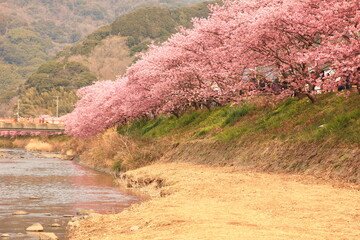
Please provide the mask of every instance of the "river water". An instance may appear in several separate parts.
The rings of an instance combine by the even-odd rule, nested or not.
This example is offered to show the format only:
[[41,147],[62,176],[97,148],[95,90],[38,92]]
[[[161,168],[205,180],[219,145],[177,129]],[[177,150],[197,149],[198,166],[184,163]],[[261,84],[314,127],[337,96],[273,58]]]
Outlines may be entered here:
[[[56,158],[42,157],[41,154],[28,152],[21,150],[0,150],[0,234],[10,234],[10,239],[39,239],[39,236],[35,237],[26,233],[25,229],[34,223],[41,223],[44,228],[44,232],[53,232],[61,239],[66,239],[66,225],[70,218],[63,215],[76,215],[76,211],[82,209],[92,209],[99,213],[112,213],[119,212],[123,209],[134,203],[139,202],[140,199],[123,192],[113,184],[112,176],[97,172],[79,165],[70,161],[61,160]],[[17,211],[25,211],[29,213],[28,215],[12,215]],[[54,228],[49,225],[57,222],[61,227]],[[30,197],[38,197],[38,199],[30,199]]]

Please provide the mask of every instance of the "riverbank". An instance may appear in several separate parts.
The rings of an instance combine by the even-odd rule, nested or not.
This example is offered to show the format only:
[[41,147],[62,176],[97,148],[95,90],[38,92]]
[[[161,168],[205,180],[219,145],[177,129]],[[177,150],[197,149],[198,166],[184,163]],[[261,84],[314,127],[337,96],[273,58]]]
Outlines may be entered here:
[[32,150],[41,150],[58,151],[83,165],[118,176],[123,172],[145,166],[160,160],[189,162],[219,166],[235,166],[246,167],[266,172],[287,173],[298,173],[317,176],[323,178],[340,180],[345,182],[360,183],[360,111],[358,107],[360,103],[360,95],[353,93],[347,98],[331,93],[318,95],[316,103],[312,103],[305,99],[288,98],[275,105],[268,104],[271,99],[254,99],[236,106],[213,107],[211,111],[204,109],[190,109],[179,118],[166,115],[157,117],[153,119],[142,119],[120,126],[111,128],[102,133],[84,140],[64,136],[42,137],[20,137],[12,139],[0,138],[0,146],[5,145]]
[[28,151],[54,152],[61,152],[65,155],[68,148],[68,144],[71,138],[66,136],[62,136],[28,136],[6,137],[0,137],[0,148],[5,149],[24,149]]
[[74,230],[70,232],[70,240],[77,240],[90,239],[94,240],[153,239],[172,239],[176,240],[201,239],[359,239],[360,233],[358,226],[360,219],[360,193],[358,185],[322,180],[309,176],[282,174],[268,174],[249,171],[239,167],[216,167],[186,163],[157,163],[149,166],[128,172],[121,177],[122,183],[129,187],[134,188],[147,192],[154,197],[151,200],[131,207],[118,214],[108,215],[96,215],[80,222],[80,226]]

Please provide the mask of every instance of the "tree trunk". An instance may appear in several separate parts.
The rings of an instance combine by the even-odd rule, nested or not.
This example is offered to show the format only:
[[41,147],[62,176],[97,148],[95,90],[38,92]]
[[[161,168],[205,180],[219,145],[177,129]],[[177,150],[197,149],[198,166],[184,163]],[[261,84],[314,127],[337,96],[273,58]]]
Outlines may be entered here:
[[314,102],[315,104],[316,100],[315,96],[311,95],[310,93],[306,93],[306,95],[310,100],[313,104]]
[[303,99],[304,97],[308,97],[312,103],[315,103],[316,102],[316,98],[312,95],[310,93],[296,92],[295,91],[294,96],[300,99]]
[[156,114],[155,111],[151,111],[151,116],[150,117],[151,119],[155,119],[156,118]]
[[176,111],[174,111],[170,112],[178,118],[180,118],[180,116],[178,112]]
[[199,110],[200,107],[198,102],[193,102],[192,104],[195,108],[195,110]]
[[204,102],[203,105],[209,110],[207,111],[211,111],[211,104],[208,102]]
[[213,100],[213,102],[217,104],[218,107],[223,107],[223,104],[222,104],[217,101]]

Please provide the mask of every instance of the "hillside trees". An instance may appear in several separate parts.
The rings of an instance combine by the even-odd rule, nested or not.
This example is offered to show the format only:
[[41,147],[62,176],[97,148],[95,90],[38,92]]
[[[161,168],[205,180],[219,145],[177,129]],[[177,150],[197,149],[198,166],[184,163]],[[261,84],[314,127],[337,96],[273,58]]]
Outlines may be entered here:
[[126,36],[129,38],[128,43],[129,48],[135,49],[132,52],[140,52],[148,47],[142,43],[146,42],[149,39],[159,42],[163,42],[172,34],[176,33],[176,27],[180,25],[188,27],[192,27],[191,18],[195,17],[206,17],[209,12],[206,6],[208,3],[203,3],[189,7],[185,7],[171,10],[157,7],[149,7],[140,9],[125,15],[119,18],[111,24],[111,34],[116,35]]
[[[16,95],[19,86],[24,83],[26,77],[30,72],[35,70],[38,65],[44,62],[44,60],[48,58],[48,51],[51,46],[50,42],[42,38],[36,33],[23,27],[9,29],[7,25],[12,23],[6,23],[3,33],[3,36],[0,35],[0,83],[1,87],[0,92],[1,97],[0,102],[8,102],[8,100]],[[0,23],[1,21],[1,15],[0,17]]]
[[31,75],[25,83],[25,88],[22,93],[20,99],[23,105],[21,112],[21,116],[26,116],[46,114],[54,115],[54,96],[61,96],[61,102],[59,110],[60,114],[64,114],[73,110],[73,106],[77,99],[75,94],[76,90],[82,87],[90,85],[98,80],[95,75],[91,73],[87,67],[79,63],[75,62],[60,63],[55,61],[49,61],[39,67],[37,71]]
[[49,89],[51,90],[39,92],[36,88],[30,88],[23,92],[20,101],[20,116],[25,117],[30,117],[34,115],[38,116],[45,115],[56,116],[56,96],[59,96],[59,114],[61,114],[72,111],[76,102],[78,99],[76,95],[76,90],[69,90],[62,87],[58,87]]
[[79,63],[75,62],[60,63],[55,61],[49,61],[39,67],[36,73],[33,73],[26,82],[25,84],[27,88],[35,87],[39,92],[46,90],[50,90],[52,88],[61,86],[67,89],[77,89],[91,84],[97,80],[94,74],[91,73],[87,67]]
[[[59,51],[68,45],[76,42],[100,26],[110,23],[120,16],[131,10],[144,6],[156,5],[166,7],[182,6],[193,3],[200,2],[200,0],[177,1],[171,0],[166,2],[155,0],[150,2],[143,0],[124,0],[120,1],[108,0],[63,0],[59,1],[43,0],[0,0],[0,63],[13,65],[16,73],[22,77],[22,81],[13,78],[12,84],[14,87],[10,95],[15,95],[17,90],[26,80],[42,63],[55,56],[55,53]],[[84,46],[75,46],[72,53],[88,56],[94,47],[101,44],[101,40],[107,37],[110,34],[109,25],[97,31],[84,41]],[[134,53],[147,47],[143,42],[138,48],[134,49]],[[8,79],[0,79],[0,81],[8,81]]]
[[[96,103],[102,101],[112,110],[111,121],[108,122],[105,112],[101,113],[98,106],[91,109],[95,111],[90,117],[101,116],[101,122],[122,124],[131,119],[164,113],[180,114],[190,105],[216,103],[221,105],[231,101],[239,101],[245,98],[261,95],[275,95],[282,98],[291,95],[307,95],[311,101],[315,101],[314,92],[311,86],[320,85],[322,92],[328,92],[345,83],[346,79],[351,79],[352,84],[360,85],[358,74],[359,60],[359,2],[354,0],[305,0],[301,1],[255,0],[228,0],[222,5],[211,5],[211,17],[204,19],[193,19],[193,29],[183,29],[160,46],[153,45],[148,53],[142,55],[140,60],[131,66],[125,74],[126,83],[119,92],[102,93],[98,100],[91,100]],[[67,122],[67,131],[73,135],[84,136],[95,134],[109,125],[103,124],[89,130],[84,125],[81,132],[73,132],[75,123],[79,125],[82,121],[76,121],[77,115],[90,95],[96,98],[97,85],[82,92],[81,99],[74,113],[70,114],[71,122]],[[123,99],[119,106],[113,104],[113,98]],[[334,70],[336,74],[330,75],[323,74],[328,69]],[[116,85],[117,81],[107,83]]]
[[20,65],[29,65],[32,59],[36,58],[47,59],[47,51],[51,45],[49,41],[42,39],[39,35],[32,31],[28,30],[24,28],[16,28],[8,31],[3,40],[0,44],[0,50],[5,61],[11,64]]
[[2,14],[0,14],[0,35],[3,35],[7,32],[8,28],[8,20],[6,16]]
[[0,64],[0,79],[4,79],[0,82],[0,98],[5,102],[9,100],[14,96],[17,89],[17,85],[21,83],[22,83],[22,77],[15,71],[17,70],[14,66],[7,64]]
[[[72,91],[81,87],[89,85],[98,80],[114,79],[116,75],[124,73],[126,68],[134,59],[133,55],[146,49],[151,41],[159,42],[167,39],[170,34],[175,32],[179,22],[186,23],[187,27],[191,25],[191,18],[195,16],[207,16],[208,10],[205,3],[177,9],[167,9],[151,7],[138,10],[122,16],[112,24],[103,26],[94,32],[90,34],[82,41],[62,51],[53,59],[49,60],[38,67],[37,71],[29,76],[22,92],[21,90],[21,96],[26,95],[26,99],[34,99],[45,96],[37,93],[44,91],[48,91],[52,88],[58,89],[61,87],[67,91]],[[63,28],[51,29],[52,23],[39,21],[36,25],[45,37],[54,36],[53,41],[61,42],[60,31],[66,31]],[[45,108],[47,101],[33,101],[33,103],[38,102],[43,105],[30,107],[32,102],[26,101],[26,115],[34,115],[42,109],[47,112]],[[72,102],[72,99],[62,99],[66,104],[66,108],[72,110],[71,106],[67,104]],[[113,28],[120,27],[127,31],[115,32],[112,34]],[[69,65],[74,65],[75,71],[70,71]],[[77,71],[85,66],[89,68],[83,71]],[[131,43],[131,40],[136,40],[133,36],[137,37],[136,42]],[[59,111],[62,115],[69,112]],[[40,64],[42,59],[36,58]],[[131,47],[130,51],[125,44]],[[35,94],[32,96],[28,95],[31,93]],[[142,27],[145,31],[140,31]],[[33,91],[28,91],[31,87]],[[30,112],[34,109],[34,113]]]
[[82,41],[69,49],[59,53],[60,56],[76,55],[76,54],[88,56],[95,47],[101,44],[101,41],[109,36],[123,36],[128,38],[127,44],[131,51],[131,55],[147,49],[150,41],[161,42],[165,41],[170,35],[176,32],[176,28],[180,25],[191,27],[191,19],[194,17],[206,17],[209,12],[207,6],[206,8],[207,3],[202,3],[188,7],[184,7],[176,9],[169,9],[157,7],[149,7],[143,8],[133,11],[118,18],[111,24],[100,28],[88,36]]

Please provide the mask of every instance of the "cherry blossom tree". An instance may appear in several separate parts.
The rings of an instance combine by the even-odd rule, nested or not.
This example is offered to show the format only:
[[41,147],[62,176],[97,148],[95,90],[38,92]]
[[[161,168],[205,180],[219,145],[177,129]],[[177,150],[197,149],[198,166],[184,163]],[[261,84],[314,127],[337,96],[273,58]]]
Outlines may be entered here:
[[76,107],[72,113],[65,115],[62,119],[65,123],[65,132],[66,134],[82,138],[94,135],[113,125],[126,121],[126,111],[123,104],[126,98],[126,88],[124,88],[127,80],[126,78],[122,78],[115,81],[102,81],[98,82],[93,85],[83,88],[78,91],[78,95],[81,99],[77,102]]
[[[85,137],[93,135],[115,124],[123,124],[134,119],[168,113],[178,116],[190,106],[207,105],[214,102],[219,105],[259,95],[271,95],[283,98],[291,95],[308,96],[311,101],[315,101],[314,86],[321,87],[321,92],[330,92],[344,84],[360,85],[359,75],[360,59],[360,34],[359,25],[360,19],[359,2],[355,0],[225,0],[222,5],[210,5],[211,14],[207,19],[193,19],[193,28],[187,30],[183,28],[161,45],[152,45],[147,53],[142,54],[139,60],[128,69],[124,76],[114,81],[105,81],[79,90],[80,99],[73,113],[65,116],[66,132],[77,137]],[[327,75],[325,70],[333,70],[334,74]]]
[[[321,71],[329,65],[336,70],[336,74],[326,79],[323,85],[324,91],[330,91],[342,82],[334,81],[345,72],[349,75],[353,75],[359,66],[359,1],[336,0],[326,1],[319,0],[287,1],[275,1],[271,0],[261,1],[248,1],[226,1],[224,6],[214,6],[212,18],[215,26],[219,22],[230,27],[222,48],[225,58],[221,61],[225,63],[230,62],[234,64],[229,68],[230,72],[243,68],[258,72],[269,73],[269,68],[273,72],[277,72],[278,77],[288,85],[281,93],[287,95],[293,93],[302,93],[307,95],[314,101],[308,90],[305,89],[305,85],[314,85],[320,78],[311,76],[312,71],[319,77]],[[251,84],[243,78],[241,80],[237,88],[243,90],[249,90],[253,94],[259,94],[265,90],[257,84]],[[274,93],[275,89],[267,88],[268,93]],[[359,80],[353,79],[357,85]]]

